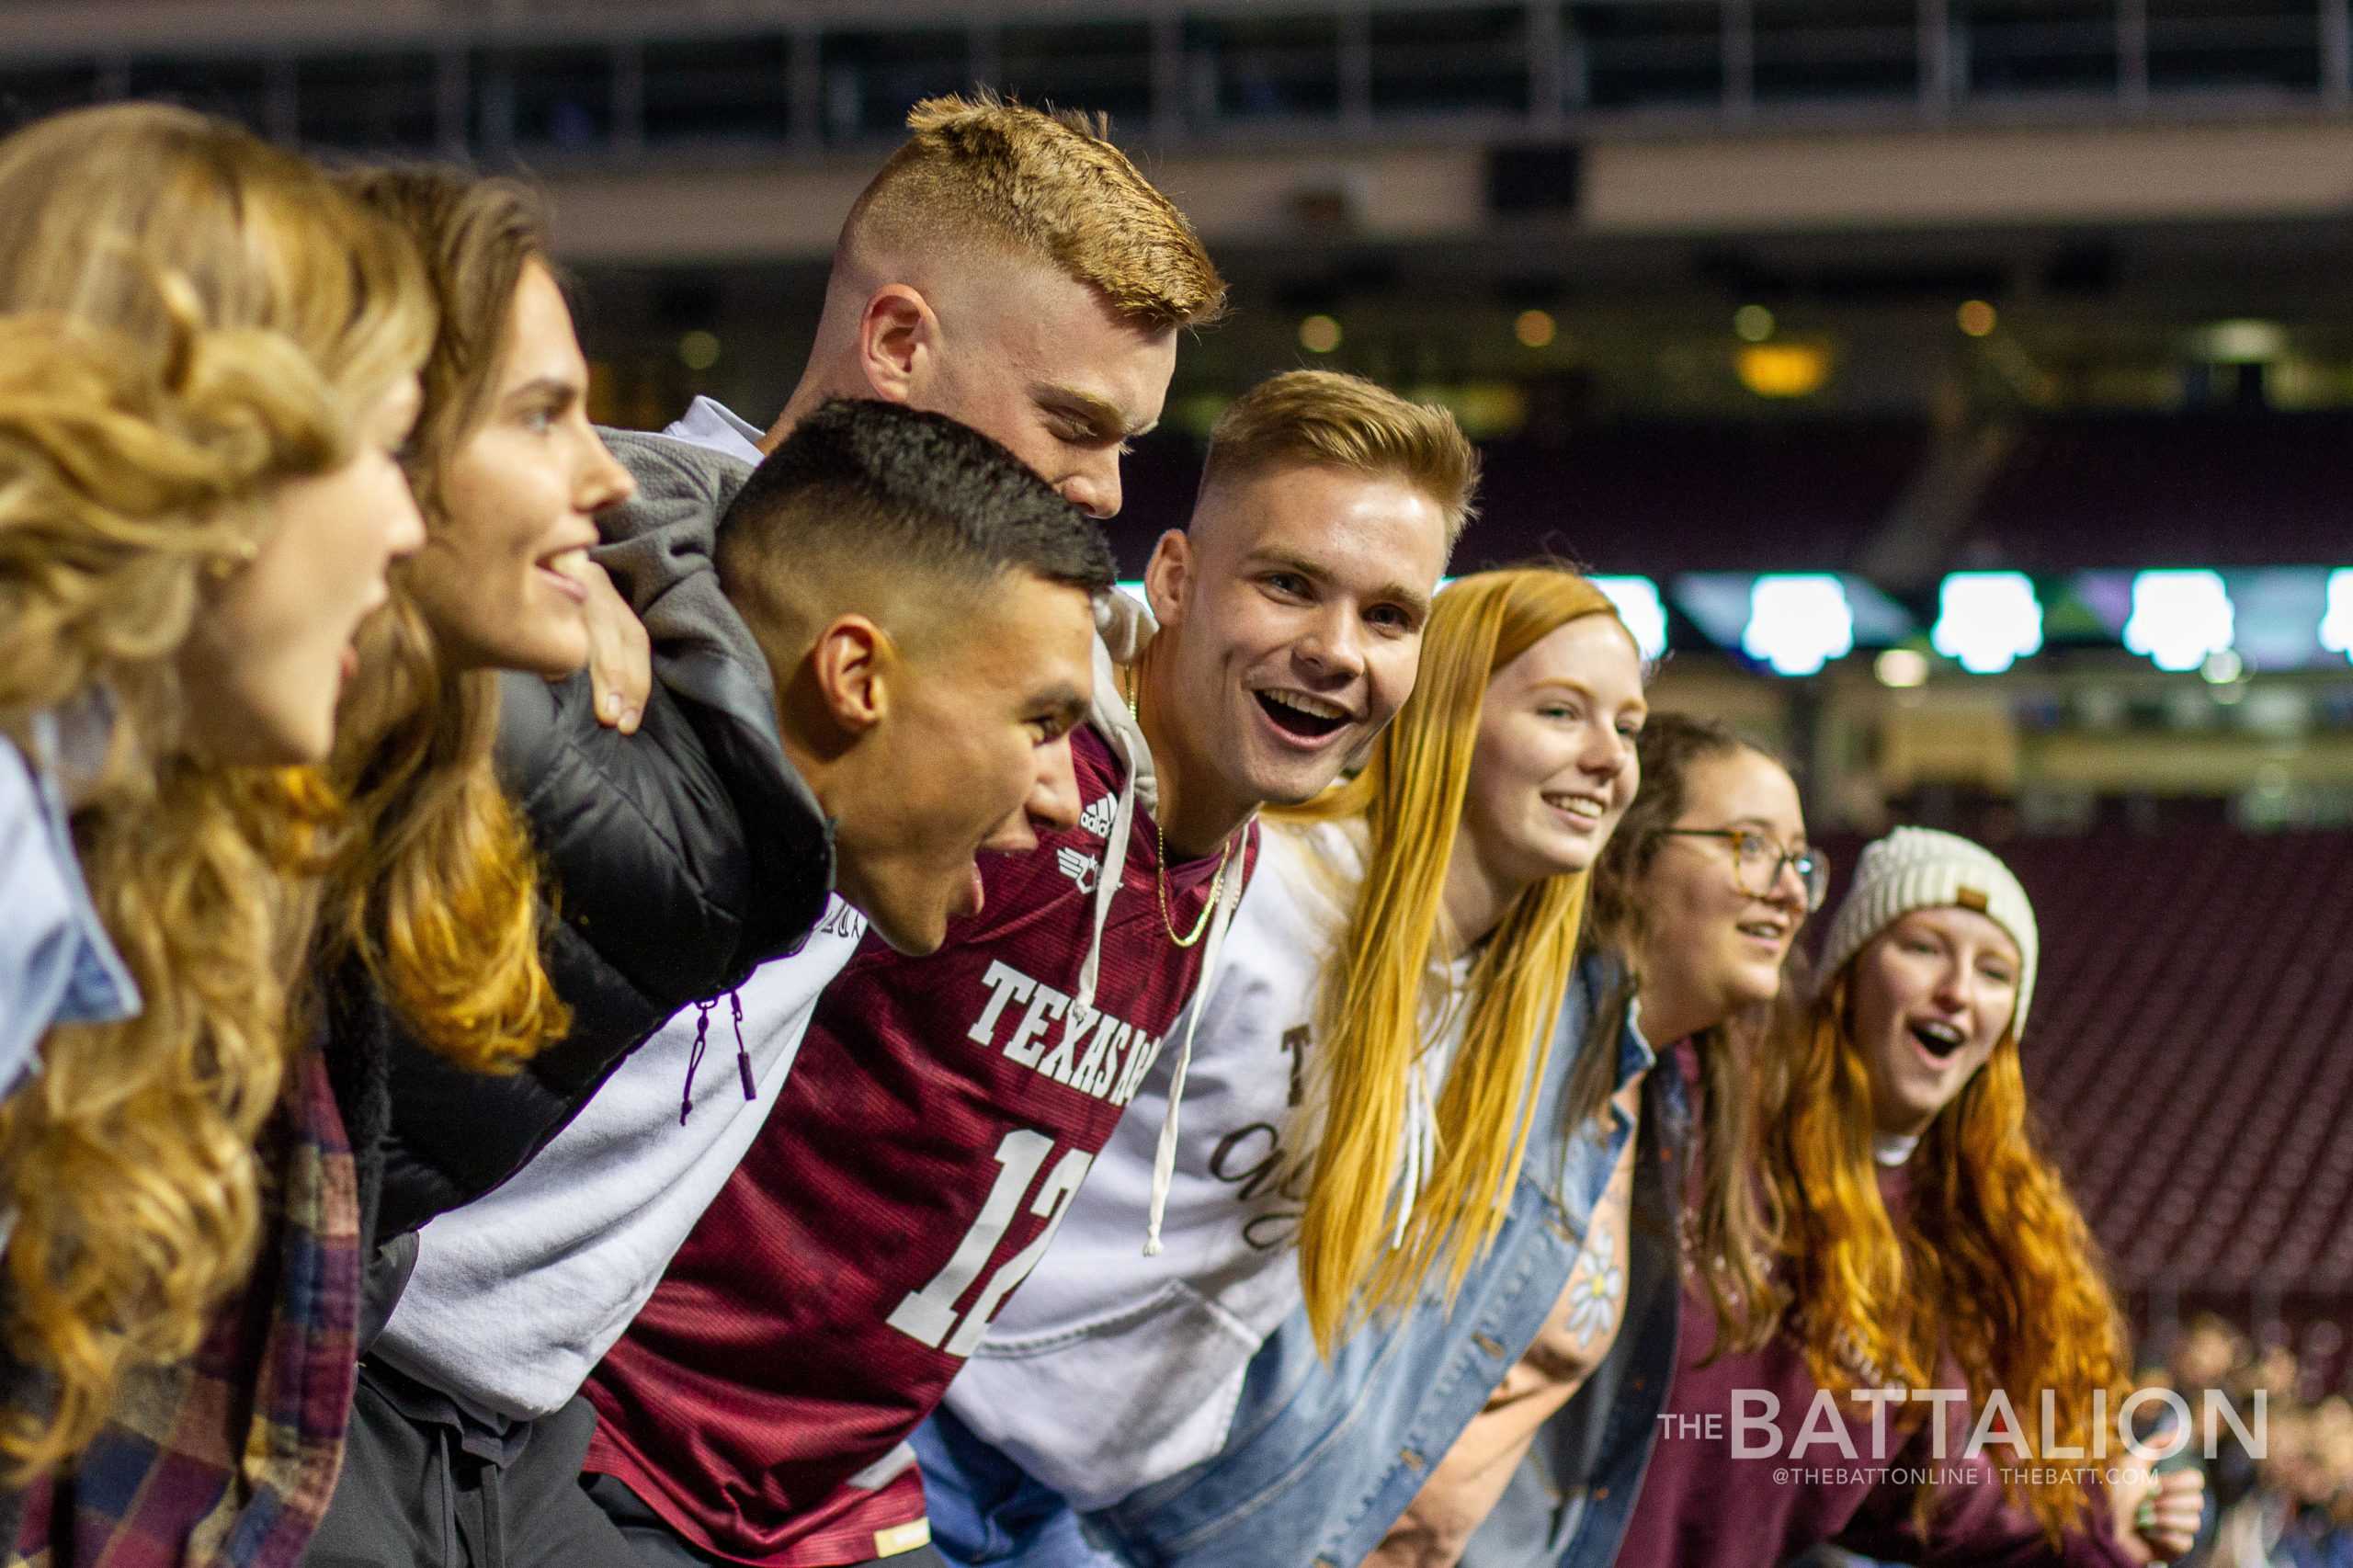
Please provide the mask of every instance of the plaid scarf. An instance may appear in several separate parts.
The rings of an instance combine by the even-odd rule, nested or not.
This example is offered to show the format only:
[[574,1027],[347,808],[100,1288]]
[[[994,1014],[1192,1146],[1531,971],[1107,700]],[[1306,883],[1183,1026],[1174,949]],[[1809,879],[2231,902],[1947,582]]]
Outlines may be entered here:
[[267,1199],[276,1219],[247,1289],[224,1308],[191,1361],[141,1374],[127,1384],[120,1408],[74,1467],[26,1495],[11,1562],[29,1568],[295,1568],[329,1503],[340,1465],[356,1372],[361,1260],[355,1161],[324,1060],[314,1050],[304,1055],[284,1109],[262,1144],[277,1180]]

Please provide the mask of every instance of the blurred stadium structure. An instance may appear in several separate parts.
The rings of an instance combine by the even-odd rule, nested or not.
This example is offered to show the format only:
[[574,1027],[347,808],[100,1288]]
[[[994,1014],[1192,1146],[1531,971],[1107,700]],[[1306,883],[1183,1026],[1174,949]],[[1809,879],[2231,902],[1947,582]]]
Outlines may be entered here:
[[1727,715],[1805,763],[1813,816],[1844,846],[1897,817],[1961,827],[2001,843],[2044,908],[2049,964],[2030,1069],[2072,1173],[2153,1323],[2201,1303],[2337,1358],[2353,1262],[2353,26],[2347,0],[108,0],[0,4],[0,110],[12,121],[94,98],[171,97],[324,153],[456,156],[529,169],[552,189],[609,420],[656,426],[705,390],[765,422],[800,364],[835,227],[915,97],[975,85],[1113,114],[1115,133],[1197,219],[1235,285],[1237,316],[1186,347],[1165,432],[1134,454],[1117,541],[1131,568],[1188,505],[1200,433],[1240,385],[1300,362],[1355,369],[1454,406],[1489,450],[1487,502],[1457,569],[1556,550],[1609,574],[1636,624],[1671,651],[1657,700]]

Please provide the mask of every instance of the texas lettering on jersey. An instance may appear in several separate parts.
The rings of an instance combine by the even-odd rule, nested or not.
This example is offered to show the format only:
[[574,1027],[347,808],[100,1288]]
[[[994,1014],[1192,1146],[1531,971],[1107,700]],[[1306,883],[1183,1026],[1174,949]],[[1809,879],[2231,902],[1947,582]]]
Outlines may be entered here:
[[983,979],[991,997],[968,1030],[968,1038],[985,1048],[996,1045],[1010,1003],[1026,1004],[1002,1046],[1004,1056],[1051,1080],[1121,1108],[1131,1102],[1156,1057],[1162,1040],[1106,1011],[1076,1002],[1073,997],[1000,961],[992,961]]
[[[1079,1185],[1155,1060],[1197,983],[1206,944],[1176,948],[1158,901],[1153,824],[1140,812],[1127,846],[1103,843],[1120,772],[1105,742],[1085,729],[1072,742],[1083,816],[1073,829],[1041,832],[1036,851],[983,860],[985,903],[934,956],[910,960],[870,937],[822,1001],[762,1135],[680,1252],[643,1312],[590,1380],[601,1423],[587,1468],[617,1476],[704,1550],[747,1562],[806,1568],[872,1559],[880,1540],[922,1517],[919,1484],[891,1455],[939,1399],[1005,1301],[1042,1258]],[[1214,856],[1168,869],[1169,916],[1187,930],[1202,914],[1219,865]],[[1103,933],[1095,1000],[1078,1002],[1079,978],[1094,937],[1097,881],[1108,864],[1120,877]],[[1247,874],[1256,828],[1242,835],[1229,877]]]

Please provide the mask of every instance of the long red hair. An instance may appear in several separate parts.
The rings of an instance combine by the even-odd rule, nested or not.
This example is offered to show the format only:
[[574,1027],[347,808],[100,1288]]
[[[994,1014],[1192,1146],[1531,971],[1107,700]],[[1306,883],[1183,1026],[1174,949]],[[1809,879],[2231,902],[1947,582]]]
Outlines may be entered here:
[[[2083,1524],[2086,1497],[2070,1465],[2041,1453],[2043,1391],[2051,1391],[2055,1452],[2101,1453],[2094,1396],[2106,1390],[2109,1411],[2125,1392],[2125,1329],[2097,1247],[2029,1118],[2016,1036],[2006,1029],[1984,1065],[1930,1125],[1913,1156],[1908,1214],[1900,1229],[1881,1200],[1872,1145],[1875,1122],[1869,1069],[1854,1040],[1850,962],[1824,989],[1779,1052],[1762,1101],[1767,1176],[1783,1220],[1782,1258],[1795,1295],[1790,1322],[1818,1384],[1844,1395],[1864,1386],[1933,1387],[1948,1357],[1965,1376],[1972,1412],[2003,1391],[2018,1419],[1995,1434],[2022,1433],[2034,1456],[2006,1468],[2029,1467],[2040,1484],[2007,1488],[2052,1537]],[[1934,1494],[1924,1488],[1919,1518],[1927,1524]]]

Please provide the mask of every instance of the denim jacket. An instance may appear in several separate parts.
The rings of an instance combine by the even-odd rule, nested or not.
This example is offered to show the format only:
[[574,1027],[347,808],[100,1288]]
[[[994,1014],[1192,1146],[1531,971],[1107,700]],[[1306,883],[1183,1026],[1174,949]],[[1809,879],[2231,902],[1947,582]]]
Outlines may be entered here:
[[1610,1568],[1629,1527],[1658,1433],[1658,1421],[1677,1365],[1681,1312],[1679,1221],[1693,1123],[1692,1108],[1680,1074],[1665,1070],[1653,1074],[1644,1086],[1644,1113],[1633,1197],[1629,1296],[1624,1324],[1611,1349],[1566,1407],[1543,1426],[1505,1493],[1467,1547],[1460,1568]]
[[136,986],[105,931],[82,877],[70,833],[58,771],[104,753],[103,722],[90,715],[100,733],[85,738],[68,732],[54,714],[42,713],[32,719],[32,756],[0,738],[0,908],[6,915],[0,922],[0,1095],[13,1088],[31,1065],[40,1039],[55,1022],[110,1022],[134,1015],[140,1006]]
[[[1222,1450],[1214,1458],[1081,1519],[949,1416],[939,1416],[918,1437],[936,1546],[952,1562],[1070,1568],[1076,1564],[1126,1564],[1135,1568],[1354,1568],[1372,1551],[1540,1331],[1566,1287],[1591,1214],[1632,1131],[1620,1110],[1572,1129],[1563,1102],[1573,1062],[1556,1058],[1540,1104],[1510,1210],[1492,1246],[1468,1276],[1450,1312],[1435,1292],[1410,1313],[1366,1325],[1324,1362],[1302,1312],[1294,1312],[1255,1356]],[[1614,978],[1606,959],[1581,962],[1564,1007],[1568,1038],[1580,1039]],[[1632,1027],[1620,1031],[1617,1084],[1654,1065],[1651,1049]],[[1678,1113],[1682,1092],[1654,1073],[1646,1103],[1669,1118]],[[1637,1236],[1634,1288],[1642,1285],[1644,1251]],[[1674,1295],[1666,1290],[1670,1359]]]

